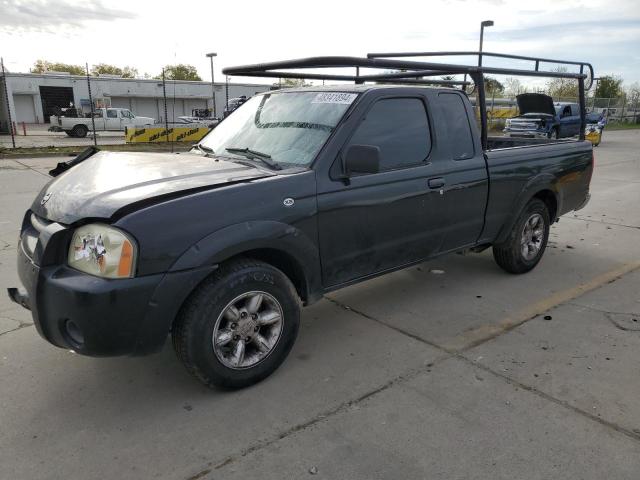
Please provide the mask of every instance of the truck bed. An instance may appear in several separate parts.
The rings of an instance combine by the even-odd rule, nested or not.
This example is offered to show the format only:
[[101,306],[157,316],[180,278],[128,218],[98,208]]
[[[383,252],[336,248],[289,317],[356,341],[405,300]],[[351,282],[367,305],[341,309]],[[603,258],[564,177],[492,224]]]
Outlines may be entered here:
[[582,207],[588,198],[589,185],[593,169],[592,146],[590,142],[566,140],[552,142],[545,139],[516,139],[499,137],[491,143],[495,149],[486,151],[486,158],[489,180],[489,196],[486,209],[485,224],[481,241],[492,242],[503,234],[502,230],[512,216],[517,215],[522,207],[521,203],[530,198],[529,192],[539,191],[541,185],[545,185],[550,195],[550,201],[555,201],[556,207],[553,216],[553,220],[565,213]]
[[554,140],[543,138],[529,138],[519,137],[497,136],[491,136],[487,138],[487,146],[488,150],[493,150],[525,146],[538,145],[546,145],[551,143],[566,142],[572,142],[576,140],[569,138]]

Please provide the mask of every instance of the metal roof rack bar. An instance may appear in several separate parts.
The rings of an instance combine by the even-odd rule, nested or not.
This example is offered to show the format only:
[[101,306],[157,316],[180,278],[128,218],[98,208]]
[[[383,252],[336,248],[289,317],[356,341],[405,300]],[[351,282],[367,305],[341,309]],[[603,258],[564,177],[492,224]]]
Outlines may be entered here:
[[[484,74],[488,73],[521,76],[576,79],[578,83],[580,100],[581,126],[580,140],[584,140],[584,129],[586,124],[585,91],[585,79],[590,79],[587,89],[591,88],[594,76],[593,68],[590,63],[548,59],[516,55],[487,52],[396,52],[394,53],[370,53],[367,57],[337,56],[320,56],[224,68],[222,73],[229,75],[255,77],[311,79],[318,80],[352,81],[359,84],[372,81],[393,83],[451,85],[467,85],[467,75],[472,78],[476,88],[480,113],[482,146],[487,149],[487,123],[484,84]],[[531,61],[535,62],[535,69],[518,69],[403,60],[382,57],[420,57],[444,56],[483,56]],[[539,67],[541,62],[562,65],[580,65],[580,73],[561,71],[541,71]],[[356,75],[330,73],[296,72],[285,70],[327,69],[325,68],[355,68]],[[423,78],[441,75],[456,75],[463,74],[465,79],[461,82],[454,80],[432,80]],[[381,69],[388,71],[378,74],[360,75],[360,68]],[[584,73],[585,67],[589,69],[589,77]]]
[[[533,72],[539,71],[539,63],[550,63],[560,65],[571,65],[580,66],[580,73],[583,74],[585,67],[589,69],[589,74],[586,78],[590,80],[589,85],[585,86],[586,89],[590,89],[592,85],[594,76],[594,70],[592,65],[587,62],[571,61],[519,55],[498,53],[494,52],[460,51],[433,51],[429,52],[400,52],[378,53],[371,53],[367,54],[367,58],[397,58],[420,57],[455,56],[465,56],[488,57],[530,61],[534,62],[535,66]],[[486,67],[481,67],[487,71]]]
[[[412,61],[382,58],[371,58],[340,56],[321,56],[258,64],[223,68],[223,73],[227,75],[246,76],[258,76],[276,78],[300,78],[353,81],[377,81],[394,78],[400,78],[397,73],[406,74],[406,78],[414,78],[418,76],[432,76],[446,74],[471,74],[481,72],[486,73],[559,78],[584,79],[588,76],[582,73],[534,70],[449,64],[419,61]],[[342,75],[318,73],[285,72],[281,70],[302,69],[343,68],[345,67],[360,67],[376,69],[386,69],[405,70],[401,72],[391,72],[384,74],[378,74],[368,80],[367,75]],[[433,55],[458,54],[477,54],[477,52],[419,52],[424,54],[429,53]],[[593,73],[591,65],[583,62],[554,61],[558,63],[580,65],[582,70],[586,65]],[[512,56],[504,54],[489,54],[494,56],[499,55],[508,58],[515,57],[535,61],[534,57]],[[408,52],[403,55],[417,56],[412,52]],[[540,61],[547,61],[544,59],[536,59]]]

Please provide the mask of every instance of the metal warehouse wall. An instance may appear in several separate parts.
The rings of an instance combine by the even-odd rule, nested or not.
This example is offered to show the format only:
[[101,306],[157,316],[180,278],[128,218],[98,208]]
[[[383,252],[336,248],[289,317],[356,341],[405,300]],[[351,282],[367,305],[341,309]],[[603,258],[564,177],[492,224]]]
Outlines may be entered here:
[[[57,87],[72,87],[74,102],[78,107],[89,100],[86,78],[81,76],[42,74],[27,74],[11,73],[6,75],[9,92],[9,102],[14,122],[44,123],[42,100],[40,93],[40,86]],[[137,115],[151,117],[159,121],[164,121],[164,107],[162,97],[162,82],[157,80],[108,78],[104,77],[91,77],[92,95],[94,99],[104,98],[111,102],[111,106],[128,108]],[[179,116],[191,114],[193,108],[212,108],[213,104],[211,97],[211,84],[207,82],[166,81],[168,120],[172,121]],[[249,97],[257,93],[269,90],[269,85],[233,83],[229,85],[229,98],[245,95]],[[215,84],[217,115],[221,116],[225,105],[226,95],[224,84]],[[7,132],[7,116],[3,90],[0,100],[0,128]]]

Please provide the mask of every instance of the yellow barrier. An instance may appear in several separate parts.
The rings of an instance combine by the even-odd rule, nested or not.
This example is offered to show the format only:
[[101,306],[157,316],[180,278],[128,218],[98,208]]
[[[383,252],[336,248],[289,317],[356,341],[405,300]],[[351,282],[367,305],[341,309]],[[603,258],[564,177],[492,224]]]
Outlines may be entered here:
[[211,130],[207,127],[201,126],[188,126],[184,127],[170,127],[167,131],[164,127],[138,128],[127,128],[125,132],[126,143],[145,143],[174,142],[190,142],[194,143],[199,141]]
[[598,146],[600,144],[601,140],[601,135],[602,137],[601,131],[596,130],[586,131],[585,139],[591,142],[594,146]]

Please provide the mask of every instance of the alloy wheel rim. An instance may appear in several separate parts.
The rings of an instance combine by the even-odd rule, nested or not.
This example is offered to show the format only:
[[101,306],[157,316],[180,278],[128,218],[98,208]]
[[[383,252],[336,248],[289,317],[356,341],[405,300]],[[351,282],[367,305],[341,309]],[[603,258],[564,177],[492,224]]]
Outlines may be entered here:
[[524,259],[531,262],[540,252],[544,240],[545,230],[544,218],[538,212],[530,216],[524,224],[521,236],[521,252]]
[[222,364],[229,368],[239,370],[253,367],[266,359],[275,348],[281,336],[283,323],[283,310],[279,302],[271,295],[262,291],[250,291],[236,297],[224,307],[217,319],[214,328],[212,338],[212,344],[215,355]]

